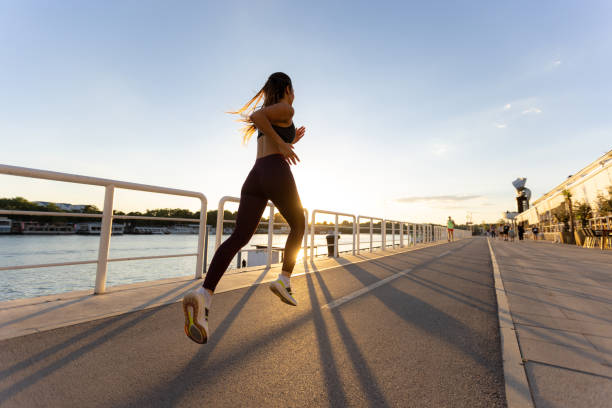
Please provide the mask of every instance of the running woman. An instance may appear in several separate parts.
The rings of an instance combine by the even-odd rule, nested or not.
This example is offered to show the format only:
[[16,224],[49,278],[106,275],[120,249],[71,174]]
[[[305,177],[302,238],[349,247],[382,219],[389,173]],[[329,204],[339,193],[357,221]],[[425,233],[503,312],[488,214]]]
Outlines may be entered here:
[[447,236],[448,242],[454,241],[454,222],[450,216],[449,215],[447,222]]
[[[273,203],[287,221],[291,229],[286,242],[282,271],[276,280],[270,286],[271,291],[287,304],[297,307],[297,302],[293,295],[290,285],[290,277],[294,267],[305,228],[304,211],[290,167],[300,161],[294,150],[294,145],[305,135],[305,127],[296,128],[293,122],[294,110],[292,106],[294,99],[294,92],[290,77],[282,72],[272,74],[259,92],[238,111],[229,113],[239,114],[246,125],[243,130],[243,141],[245,145],[257,129],[257,154],[255,163],[242,187],[235,229],[229,238],[220,245],[211,262],[202,287],[188,293],[183,300],[183,309],[185,317],[185,333],[193,341],[200,344],[205,344],[210,336],[208,324],[208,317],[215,288],[235,255],[252,237],[269,200]],[[258,107],[263,98],[263,105]]]

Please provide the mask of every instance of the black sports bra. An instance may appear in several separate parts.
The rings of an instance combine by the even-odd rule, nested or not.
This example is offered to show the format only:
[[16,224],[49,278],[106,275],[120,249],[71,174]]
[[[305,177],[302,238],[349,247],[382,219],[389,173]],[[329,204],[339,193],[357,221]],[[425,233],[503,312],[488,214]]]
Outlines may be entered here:
[[[296,133],[296,129],[293,123],[289,127],[284,127],[272,125],[273,129],[277,132],[281,139],[287,143],[292,143],[295,138]],[[264,135],[261,131],[258,131],[258,139]]]

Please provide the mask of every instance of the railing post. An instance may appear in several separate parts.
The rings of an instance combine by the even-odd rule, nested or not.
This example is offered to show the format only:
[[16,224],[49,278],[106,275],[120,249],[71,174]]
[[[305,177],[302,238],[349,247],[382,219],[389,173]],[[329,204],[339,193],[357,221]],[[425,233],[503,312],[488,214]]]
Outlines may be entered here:
[[400,247],[403,248],[404,246],[404,223],[400,223]]
[[395,249],[395,223],[393,220],[391,223],[392,242],[392,249]]
[[112,230],[113,209],[114,189],[114,185],[107,185],[105,188],[105,194],[100,236],[98,256],[95,287],[94,292],[96,294],[101,294],[105,292],[108,260],[110,241]]
[[272,255],[273,232],[274,224],[273,226],[274,220],[274,207],[272,206],[271,205],[269,213],[268,230],[268,244],[267,248],[268,252],[267,257],[267,267],[271,267]]
[[208,244],[210,233],[210,226],[206,224],[205,233],[204,247],[203,262],[203,274],[207,274],[207,269],[208,249]]
[[304,210],[305,222],[305,226],[303,240],[303,248],[304,246],[303,255],[303,260],[305,261],[307,260],[308,240],[308,212],[305,208]]
[[216,232],[215,251],[218,249],[221,243],[222,238],[224,213],[224,209],[225,197],[223,197],[219,202],[218,207],[216,227]]
[[353,247],[352,254],[355,255],[356,253],[356,219],[353,215]]
[[206,223],[207,211],[207,203],[205,199],[201,199],[201,204],[199,226],[198,246],[197,251],[196,269],[195,274],[195,279],[201,279],[206,267],[205,251],[205,247],[207,246],[208,235],[208,231]]
[[357,224],[358,228],[357,233],[357,252],[359,255],[360,251],[360,216],[358,216],[357,219]]
[[381,239],[382,243],[381,244],[381,248],[383,251],[386,250],[386,224],[385,220],[381,220]]
[[315,231],[315,218],[316,210],[314,210],[312,214],[311,221],[311,249],[310,253],[311,261],[312,263],[314,261],[314,257],[315,249],[314,251]]
[[335,220],[334,239],[334,257],[338,258],[338,230],[339,230],[338,226],[338,222],[339,220],[338,215],[335,215]]
[[373,219],[370,219],[370,245],[369,243],[370,248],[370,252],[373,252]]

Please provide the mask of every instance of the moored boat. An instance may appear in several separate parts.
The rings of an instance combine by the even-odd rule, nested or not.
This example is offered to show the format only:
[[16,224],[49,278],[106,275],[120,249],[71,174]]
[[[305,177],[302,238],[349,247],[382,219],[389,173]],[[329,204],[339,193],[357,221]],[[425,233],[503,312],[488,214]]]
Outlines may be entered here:
[[[97,223],[93,222],[94,223],[82,223],[76,224],[76,233],[84,235],[100,235],[101,231],[101,223]],[[124,224],[116,224],[112,223],[112,235],[124,235],[124,228],[125,228]]]

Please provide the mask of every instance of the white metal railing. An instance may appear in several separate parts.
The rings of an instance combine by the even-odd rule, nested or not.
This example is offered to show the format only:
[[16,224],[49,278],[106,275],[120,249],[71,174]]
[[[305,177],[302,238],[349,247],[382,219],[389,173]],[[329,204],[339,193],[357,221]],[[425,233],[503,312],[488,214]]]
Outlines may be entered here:
[[[197,192],[72,174],[48,171],[0,164],[0,174],[81,184],[100,186],[105,188],[104,208],[102,214],[91,214],[59,212],[0,210],[1,215],[19,215],[88,218],[101,218],[101,229],[97,260],[90,260],[56,263],[0,267],[0,271],[10,270],[88,264],[97,264],[95,290],[96,294],[105,293],[108,262],[197,256],[195,278],[201,278],[206,267],[205,251],[207,234],[206,223],[207,200],[204,194]],[[114,192],[116,188],[190,197],[200,199],[200,212],[198,245],[196,253],[122,258],[109,259],[109,249],[113,219],[124,219],[192,222],[195,220],[187,218],[113,215]],[[370,241],[369,250],[373,252],[373,225],[375,220],[380,221],[382,250],[386,249],[387,222],[391,224],[392,245],[395,249],[395,226],[398,225],[400,230],[400,247],[404,247],[404,227],[407,234],[412,236],[412,245],[446,239],[446,227],[429,224],[419,224],[381,218],[317,209],[312,212],[310,228],[310,257],[312,261],[316,254],[315,242],[317,213],[335,216],[334,231],[334,245],[333,256],[338,257],[339,248],[339,217],[347,217],[352,219],[352,254],[361,250],[361,219],[369,220],[370,228]],[[240,202],[239,198],[225,196],[220,201],[218,207],[215,250],[221,243],[224,223],[236,221],[224,219],[224,209],[227,202]],[[270,209],[268,223],[267,267],[271,265],[274,225],[286,223],[274,223],[274,204],[268,203]],[[305,220],[305,232],[303,242],[304,260],[308,255],[308,211],[304,208]],[[467,237],[470,231],[455,230],[455,239],[461,239]],[[605,221],[609,227],[611,217],[607,217]]]
[[[96,277],[94,293],[99,294],[104,293],[106,289],[108,262],[134,260],[167,258],[185,256],[197,256],[195,278],[201,278],[205,267],[204,250],[206,234],[206,222],[207,200],[204,194],[199,192],[113,180],[65,173],[57,172],[0,164],[0,174],[81,184],[105,187],[104,205],[102,214],[89,214],[25,211],[0,210],[0,214],[24,215],[35,215],[73,217],[101,218],[101,228],[97,260],[80,261],[48,264],[26,265],[0,268],[0,270],[23,269],[97,263]],[[161,217],[125,216],[113,215],[114,192],[115,188],[197,198],[200,202],[199,236],[196,254],[181,254],[157,256],[108,259],[113,219],[148,219],[161,220]],[[189,219],[164,217],[163,219],[176,221]]]
[[[383,236],[382,230],[384,227],[384,222],[383,218],[374,217],[359,215],[357,218],[358,231],[357,234],[357,250],[360,251],[361,249],[360,241],[361,227],[361,219],[369,219],[369,234],[370,238],[369,243],[369,251],[373,253],[373,220],[380,220],[381,228],[381,236]],[[382,245],[382,246],[384,250],[384,245]]]
[[310,252],[311,261],[314,260],[315,248],[315,238],[316,214],[326,214],[335,216],[334,237],[334,257],[338,257],[338,221],[340,216],[352,218],[353,222],[353,243],[352,252],[355,256],[356,232],[356,219],[355,215],[351,214],[325,210],[316,209],[312,211],[311,226],[311,254]]
[[406,223],[401,221],[391,220],[384,220],[385,226],[385,247],[386,245],[386,225],[387,223],[391,224],[392,245],[391,245],[394,250],[395,247],[395,227],[396,223],[399,226],[400,230],[400,247],[403,247],[403,227]]

